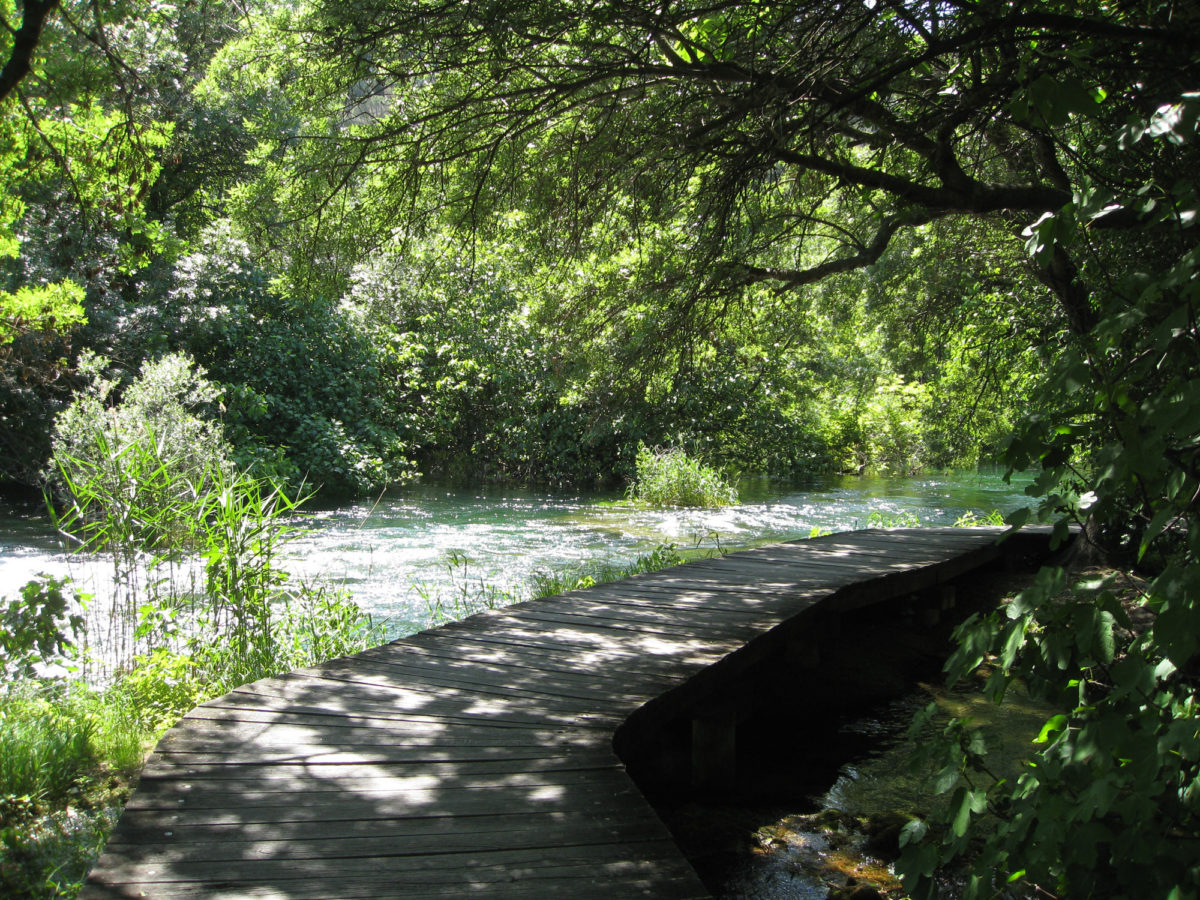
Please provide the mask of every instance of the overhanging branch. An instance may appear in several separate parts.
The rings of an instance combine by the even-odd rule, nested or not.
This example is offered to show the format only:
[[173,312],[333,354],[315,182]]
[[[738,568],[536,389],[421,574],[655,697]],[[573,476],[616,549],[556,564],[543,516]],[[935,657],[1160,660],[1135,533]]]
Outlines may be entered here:
[[894,234],[902,228],[919,226],[938,218],[940,213],[930,210],[909,210],[884,219],[871,240],[856,254],[826,261],[815,266],[803,269],[783,269],[743,265],[739,267],[744,276],[745,283],[772,281],[778,283],[782,289],[789,290],[820,281],[833,275],[867,267],[877,262],[886,250]]
[[58,0],[27,0],[23,5],[21,25],[13,33],[13,43],[8,59],[0,72],[0,103],[8,96],[31,70],[33,57],[44,25],[50,14],[58,4]]

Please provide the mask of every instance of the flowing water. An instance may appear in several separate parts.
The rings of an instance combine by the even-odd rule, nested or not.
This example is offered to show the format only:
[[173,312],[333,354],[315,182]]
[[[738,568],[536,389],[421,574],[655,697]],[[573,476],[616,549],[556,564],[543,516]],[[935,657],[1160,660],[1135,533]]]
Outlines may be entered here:
[[[966,512],[1007,512],[1024,504],[1020,486],[1003,482],[1001,472],[968,472],[944,476],[895,479],[837,476],[795,486],[766,481],[743,482],[741,504],[717,510],[648,510],[622,504],[617,494],[551,492],[511,487],[452,488],[435,484],[417,484],[390,492],[377,500],[313,507],[297,525],[299,532],[286,548],[284,567],[299,579],[327,578],[343,586],[365,610],[386,620],[389,633],[401,635],[429,625],[434,604],[453,609],[454,600],[489,589],[520,594],[534,574],[596,564],[625,564],[661,545],[715,551],[807,536],[815,529],[838,531],[867,527],[885,516],[885,523],[902,524],[896,517],[917,516],[923,524],[950,524]],[[82,589],[104,596],[103,568],[70,553],[39,509],[0,504],[0,596],[11,596],[36,574],[71,575]]]
[[[665,544],[704,553],[809,536],[815,530],[833,532],[884,524],[951,524],[966,513],[1008,512],[1025,504],[1023,485],[1005,483],[999,472],[898,479],[835,477],[793,486],[764,481],[741,484],[741,504],[718,510],[648,510],[622,503],[619,495],[568,493],[490,486],[470,490],[423,483],[391,492],[375,501],[313,507],[296,523],[297,535],[287,546],[284,567],[299,579],[328,579],[344,587],[364,610],[386,619],[389,633],[400,636],[429,625],[435,605],[453,611],[456,599],[494,590],[522,594],[533,574],[604,564],[620,566]],[[842,836],[838,817],[872,816],[883,810],[910,810],[925,786],[911,784],[900,761],[907,751],[893,743],[921,695],[915,694],[849,725],[849,729],[867,729],[872,751],[845,761],[823,796],[813,795],[764,816],[761,809],[700,810],[701,832],[716,826],[723,842],[731,832],[738,851],[711,885],[717,897],[750,900],[817,900],[851,876],[877,887],[886,897],[900,892],[894,877],[863,848],[864,837]],[[35,574],[69,575],[100,599],[105,592],[104,566],[70,553],[40,509],[0,502],[0,597],[11,596]]]

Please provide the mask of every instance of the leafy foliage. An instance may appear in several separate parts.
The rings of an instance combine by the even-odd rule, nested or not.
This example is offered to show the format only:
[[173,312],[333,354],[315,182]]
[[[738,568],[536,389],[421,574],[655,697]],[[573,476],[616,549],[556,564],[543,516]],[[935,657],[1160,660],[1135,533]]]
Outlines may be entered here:
[[219,398],[216,387],[184,355],[169,355],[146,365],[116,403],[117,382],[102,375],[108,360],[90,359],[83,366],[92,376],[91,388],[81,395],[56,419],[54,442],[55,466],[47,475],[61,502],[60,527],[92,546],[135,544],[165,550],[178,549],[193,526],[188,499],[204,491],[216,472],[228,468],[228,447],[219,426],[196,415]]
[[94,762],[92,739],[94,725],[87,717],[76,718],[61,706],[7,689],[0,697],[0,798],[28,797],[36,803],[64,798]]
[[[1158,170],[1132,191],[1088,186],[1063,210],[1029,228],[1029,249],[1035,256],[1053,254],[1057,245],[1088,240],[1084,227],[1095,217],[1136,211],[1157,260],[1153,273],[1141,259],[1109,272],[1108,288],[1094,292],[1095,326],[1057,358],[1048,386],[1059,406],[1053,419],[1033,419],[1009,450],[1014,465],[1037,461],[1042,471],[1031,490],[1044,510],[1087,521],[1086,538],[1145,566],[1150,580],[1125,584],[1113,577],[1082,582],[1064,594],[1068,579],[1062,568],[1048,569],[1005,610],[964,624],[948,673],[959,679],[988,659],[995,668],[987,689],[998,700],[1016,677],[1063,706],[1038,736],[1039,751],[1014,783],[989,779],[983,746],[963,723],[951,723],[957,742],[944,745],[948,789],[956,790],[940,844],[913,841],[903,863],[915,896],[929,895],[935,865],[966,857],[971,873],[969,896],[990,896],[1004,879],[1065,896],[1187,896],[1200,889],[1200,869],[1182,848],[1200,840],[1200,807],[1195,788],[1200,772],[1196,661],[1200,656],[1200,547],[1195,497],[1200,496],[1200,395],[1195,391],[1200,335],[1196,328],[1200,263],[1192,223],[1199,203],[1194,187],[1165,180],[1161,174],[1194,154],[1200,98],[1188,95],[1123,128],[1109,152],[1138,154]],[[980,850],[971,841],[978,831],[984,839]]]
[[654,450],[643,446],[638,449],[636,477],[629,490],[631,498],[652,506],[716,507],[736,503],[737,489],[725,481],[718,472],[677,448]]
[[168,304],[153,314],[160,317],[156,330],[163,329],[162,318],[175,317],[182,325],[173,337],[204,363],[214,379],[228,385],[224,426],[236,448],[233,455],[244,465],[255,464],[265,472],[322,487],[333,493],[356,495],[378,490],[410,475],[405,443],[383,399],[386,394],[386,347],[371,342],[372,333],[356,329],[336,303],[317,298],[293,299],[268,286],[269,276],[252,263],[247,246],[225,225],[210,227],[196,252],[178,261]]
[[47,576],[28,583],[21,588],[19,600],[0,600],[0,676],[6,680],[32,677],[35,673],[35,664],[54,662],[63,657],[72,649],[83,628],[83,618],[72,610],[66,588],[67,580]]

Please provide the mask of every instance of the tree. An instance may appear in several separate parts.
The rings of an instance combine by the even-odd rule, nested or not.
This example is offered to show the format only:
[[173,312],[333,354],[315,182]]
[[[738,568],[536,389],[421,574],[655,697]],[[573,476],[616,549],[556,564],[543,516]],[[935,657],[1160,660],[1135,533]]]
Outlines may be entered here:
[[[0,13],[11,43],[8,62],[0,76],[0,167],[4,190],[0,215],[0,477],[33,484],[49,453],[49,425],[80,381],[72,377],[72,362],[81,345],[112,353],[134,366],[155,348],[137,344],[136,326],[146,280],[136,273],[168,246],[171,229],[168,217],[193,204],[194,187],[176,173],[178,162],[211,177],[223,171],[211,158],[238,152],[236,141],[213,139],[211,126],[198,141],[206,123],[191,104],[182,104],[214,46],[212,34],[231,17],[190,3],[180,14],[170,5],[131,0],[22,3],[19,27],[14,3],[3,4]],[[174,134],[175,117],[184,122],[180,134]],[[195,151],[197,142],[207,146],[204,155]],[[164,174],[163,159],[174,161]]]
[[[1093,292],[1097,326],[1062,350],[1051,365],[1049,415],[1030,419],[1009,449],[1012,463],[1040,469],[1033,490],[1045,511],[1087,524],[1087,533],[1146,580],[1116,575],[1072,585],[1062,568],[1045,568],[1035,583],[1001,611],[966,622],[947,672],[958,680],[988,665],[987,692],[1000,701],[1015,678],[1060,707],[1037,738],[1038,749],[1018,774],[1003,778],[991,770],[984,743],[967,722],[950,721],[935,746],[942,786],[953,793],[946,818],[932,832],[920,820],[909,827],[902,869],[914,896],[936,896],[935,866],[953,861],[968,869],[968,896],[992,896],[1005,881],[1040,895],[1114,897],[1186,897],[1200,890],[1200,871],[1194,849],[1200,841],[1200,718],[1200,401],[1195,374],[1200,366],[1200,249],[1193,226],[1200,204],[1195,182],[1160,185],[1151,176],[1138,190],[1116,193],[1090,187],[1032,234],[1031,250],[1044,253],[1043,241],[1097,250],[1086,224],[1092,216],[1136,210],[1143,216],[1143,265],[1114,271],[1105,289]],[[1125,153],[1168,157],[1192,152],[1200,138],[1200,95],[1190,94],[1124,127],[1111,143]],[[1166,187],[1172,202],[1146,204]]]
[[[318,50],[307,83],[333,127],[290,150],[295,172],[327,167],[324,188],[311,197],[322,210],[370,184],[377,228],[398,220],[416,201],[486,233],[493,213],[519,208],[531,215],[530,245],[549,256],[603,252],[649,235],[671,234],[675,251],[636,270],[656,335],[691,343],[712,323],[736,316],[748,301],[774,303],[833,276],[886,261],[898,235],[935,222],[983,221],[1019,236],[1035,277],[1055,295],[1070,336],[1055,342],[1042,409],[1017,432],[1010,451],[1013,464],[1034,466],[1044,513],[1087,522],[1089,539],[1141,566],[1151,580],[1130,602],[1105,583],[1059,597],[1067,577],[1054,569],[1004,611],[965,627],[951,671],[959,675],[991,661],[993,696],[1020,675],[1064,707],[1040,735],[1045,748],[1015,782],[960,781],[987,769],[980,745],[960,723],[951,724],[943,773],[954,794],[944,831],[913,825],[904,869],[913,893],[929,895],[938,863],[971,859],[970,893],[988,896],[1006,888],[1070,896],[1189,896],[1200,890],[1197,696],[1200,643],[1200,398],[1196,386],[1200,268],[1196,189],[1200,8],[1181,3],[1010,2],[689,3],[573,2],[440,4],[397,0],[318,1],[288,28]],[[615,317],[628,308],[637,288],[600,295]],[[348,101],[356,91],[378,98],[368,113]],[[746,292],[750,285],[771,285],[776,299]]]
[[[642,223],[674,219],[687,224],[677,249],[694,271],[679,284],[669,318],[682,324],[758,280],[788,291],[879,260],[897,232],[932,220],[961,215],[998,217],[1015,230],[1069,202],[1080,178],[1117,178],[1090,165],[1087,143],[1097,133],[1091,120],[1110,127],[1179,94],[1197,74],[1194,6],[1166,3],[1144,10],[1116,10],[1094,3],[847,3],[832,16],[826,3],[678,3],[660,7],[618,0],[598,4],[497,2],[459,5],[365,0],[319,3],[295,24],[324,54],[302,83],[332,112],[357,92],[377,95],[375,113],[346,118],[336,133],[323,133],[312,158],[299,149],[296,164],[330,167],[319,202],[327,210],[337,192],[368,178],[383,185],[384,216],[398,217],[421,185],[447,184],[433,196],[463,220],[481,223],[490,210],[535,205],[541,211],[538,241],[552,253],[579,243],[599,220],[626,220],[618,239],[630,239]],[[1041,262],[1040,277],[1053,288],[1079,334],[1094,321],[1074,259],[1057,247]],[[1095,219],[1094,229],[1129,227],[1138,217],[1129,212]]]

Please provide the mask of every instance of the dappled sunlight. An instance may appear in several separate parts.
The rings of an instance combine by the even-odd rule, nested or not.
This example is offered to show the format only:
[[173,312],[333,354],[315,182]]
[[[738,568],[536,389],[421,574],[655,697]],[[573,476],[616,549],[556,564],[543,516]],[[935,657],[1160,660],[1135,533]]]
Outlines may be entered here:
[[[758,638],[824,599],[835,600],[844,587],[891,583],[897,570],[917,588],[939,584],[943,570],[968,553],[976,564],[999,555],[992,534],[948,532],[939,539],[901,531],[777,545],[479,616],[321,665],[248,684],[193,711],[163,739],[91,879],[86,897],[162,895],[165,884],[194,885],[206,895],[299,898],[319,894],[366,898],[403,890],[508,892],[524,883],[605,885],[611,896],[705,896],[703,888],[612,748],[614,732],[634,714],[686,718],[705,708],[706,692],[720,686],[711,665],[746,654]],[[890,596],[876,588],[871,603]],[[890,542],[896,556],[878,554]]]

